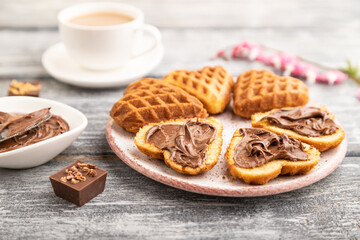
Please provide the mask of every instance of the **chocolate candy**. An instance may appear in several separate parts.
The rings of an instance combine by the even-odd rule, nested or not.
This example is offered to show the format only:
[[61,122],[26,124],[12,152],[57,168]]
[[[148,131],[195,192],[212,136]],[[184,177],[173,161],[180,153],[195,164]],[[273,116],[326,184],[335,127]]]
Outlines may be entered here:
[[56,196],[60,197],[79,206],[83,205],[99,194],[104,191],[107,174],[106,171],[99,168],[92,164],[83,162],[79,160],[75,162],[56,173],[49,177]]
[[28,96],[39,97],[41,88],[41,82],[37,81],[38,82],[19,82],[15,80],[13,80],[10,85],[8,91],[8,96]]

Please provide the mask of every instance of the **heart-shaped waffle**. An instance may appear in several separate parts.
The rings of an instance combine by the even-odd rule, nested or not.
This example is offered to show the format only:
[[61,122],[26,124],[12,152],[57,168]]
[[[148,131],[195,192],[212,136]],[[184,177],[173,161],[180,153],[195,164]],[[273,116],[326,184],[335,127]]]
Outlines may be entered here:
[[221,66],[217,66],[213,67],[204,67],[203,69],[195,71],[182,70],[172,71],[162,79],[165,81],[181,88],[192,95],[196,97],[201,101],[208,112],[212,114],[216,114],[224,111],[224,110],[229,103],[231,98],[231,94],[233,86],[233,78],[231,74]]
[[[160,123],[152,123],[145,126],[137,133],[134,141],[139,150],[150,157],[160,159],[164,159],[166,165],[172,168],[176,171],[183,174],[194,175],[200,174],[200,173],[211,170],[216,164],[219,158],[221,151],[222,141],[222,134],[223,128],[222,123],[218,120],[212,117],[208,119],[196,119],[209,124],[210,124],[216,128],[215,136],[213,140],[206,148],[205,152],[204,152],[206,156],[203,161],[200,165],[195,167],[181,164],[177,162],[172,159],[170,151],[165,149],[159,149],[154,145],[147,142],[146,137],[148,131],[154,126]],[[175,120],[170,120],[160,124],[184,124],[188,119],[179,119]]]
[[309,101],[308,89],[302,81],[291,77],[285,77],[279,76],[267,70],[250,70],[238,76],[237,81],[234,87],[234,100],[233,109],[234,113],[246,118],[250,118],[252,114],[259,112],[264,112],[276,108],[303,106]]
[[[303,144],[303,151],[308,155],[308,159],[304,161],[294,161],[283,159],[276,159],[272,161],[268,162],[261,166],[251,168],[247,168],[241,167],[236,164],[235,157],[236,146],[240,143],[244,136],[240,134],[239,129],[237,129],[234,134],[229,145],[225,154],[225,158],[230,172],[235,178],[238,178],[249,184],[264,184],[280,175],[291,175],[304,174],[308,172],[312,169],[319,163],[320,159],[320,152],[315,148],[307,144]],[[270,131],[264,130],[268,133]]]
[[145,78],[137,81],[129,85],[121,99],[114,104],[111,110],[110,115],[116,123],[128,131],[136,133],[140,128],[150,123],[155,123],[172,119],[185,118],[191,118],[195,117],[202,118],[207,117],[208,115],[201,102],[196,98],[179,88],[158,79]]

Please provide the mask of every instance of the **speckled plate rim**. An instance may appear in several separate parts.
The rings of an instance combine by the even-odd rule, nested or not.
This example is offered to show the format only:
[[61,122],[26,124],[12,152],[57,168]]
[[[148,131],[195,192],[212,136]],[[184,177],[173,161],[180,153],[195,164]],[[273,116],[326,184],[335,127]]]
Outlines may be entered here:
[[126,164],[138,172],[154,180],[173,187],[191,192],[215,196],[238,197],[251,197],[272,195],[296,190],[310,185],[321,180],[333,172],[341,163],[344,159],[346,154],[348,145],[346,137],[338,147],[340,150],[340,157],[334,160],[331,165],[326,168],[317,169],[316,174],[312,174],[311,177],[304,174],[305,178],[300,178],[289,181],[280,182],[275,185],[249,185],[249,187],[239,187],[239,189],[233,189],[209,187],[193,183],[189,180],[176,179],[176,178],[164,174],[160,174],[153,171],[145,166],[138,163],[130,158],[116,145],[114,136],[111,133],[114,121],[110,116],[106,125],[106,138],[111,148],[118,157]]

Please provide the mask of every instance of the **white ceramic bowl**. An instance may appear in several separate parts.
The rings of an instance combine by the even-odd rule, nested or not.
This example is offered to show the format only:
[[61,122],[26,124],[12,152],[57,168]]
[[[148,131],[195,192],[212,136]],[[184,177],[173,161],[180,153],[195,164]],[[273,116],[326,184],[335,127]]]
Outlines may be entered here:
[[28,113],[47,107],[51,107],[51,111],[54,115],[58,115],[65,119],[69,125],[70,129],[68,132],[62,134],[46,140],[21,148],[7,152],[0,153],[0,167],[18,169],[35,167],[45,163],[52,159],[67,148],[80,135],[87,125],[87,119],[83,113],[69,106],[62,103],[47,99],[32,97],[12,96],[10,97],[4,97],[0,98],[0,111],[7,112],[15,112]]

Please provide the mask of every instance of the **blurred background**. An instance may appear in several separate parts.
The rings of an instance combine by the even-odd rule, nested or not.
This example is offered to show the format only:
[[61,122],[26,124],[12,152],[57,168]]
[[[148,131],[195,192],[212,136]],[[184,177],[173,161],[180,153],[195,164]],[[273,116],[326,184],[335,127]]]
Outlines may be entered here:
[[[194,68],[213,63],[208,61],[219,49],[238,43],[245,39],[263,44],[284,51],[288,51],[306,58],[334,67],[345,65],[346,58],[358,61],[360,54],[360,3],[356,0],[335,1],[331,0],[294,0],[290,1],[276,0],[271,1],[263,0],[153,0],[133,0],[131,1],[121,1],[138,7],[144,11],[146,22],[159,27],[162,32],[166,52],[164,60],[157,70],[158,74],[164,74],[175,68],[190,66]],[[70,5],[87,1],[75,0],[0,0],[0,77],[5,77],[29,73],[41,76],[45,74],[40,63],[40,56],[47,47],[59,41],[56,16],[59,10]],[[177,52],[172,49],[182,49],[181,59],[176,60]],[[229,63],[229,69],[238,73],[235,66]]]

